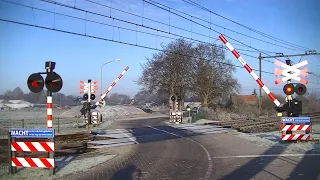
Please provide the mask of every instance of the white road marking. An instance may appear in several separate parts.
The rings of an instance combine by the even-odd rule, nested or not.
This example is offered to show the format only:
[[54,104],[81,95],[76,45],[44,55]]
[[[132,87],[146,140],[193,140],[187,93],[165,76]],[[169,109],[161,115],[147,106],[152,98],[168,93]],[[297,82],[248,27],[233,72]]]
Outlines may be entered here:
[[67,162],[71,160],[73,157],[74,156],[70,156],[64,161],[68,161]]
[[55,158],[55,161],[62,161],[65,157],[64,155],[63,157]]
[[206,153],[208,158],[208,162],[209,162],[207,171],[204,179],[208,180],[209,179],[211,174],[212,174],[213,165],[210,153],[208,151],[203,145],[196,141],[192,139],[178,135],[174,133],[173,133],[160,129],[147,125],[146,125],[147,127],[160,131],[164,132],[171,135],[185,139],[195,143],[199,145]]
[[249,158],[266,157],[295,157],[312,156],[320,156],[320,154],[264,154],[260,155],[244,155],[228,156],[222,156],[212,157],[212,159],[216,159],[233,158]]
[[134,142],[138,144],[139,144],[139,143],[127,134],[122,131],[119,129],[117,129],[119,132],[123,134],[129,138]]

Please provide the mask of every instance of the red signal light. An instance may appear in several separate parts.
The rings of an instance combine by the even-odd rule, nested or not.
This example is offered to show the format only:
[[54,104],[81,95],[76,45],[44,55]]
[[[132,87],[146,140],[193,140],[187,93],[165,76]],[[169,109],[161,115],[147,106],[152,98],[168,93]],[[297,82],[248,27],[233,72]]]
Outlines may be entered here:
[[49,72],[51,73],[48,73],[46,78],[45,81],[45,85],[48,90],[48,91],[55,92],[53,93],[58,92],[62,89],[63,83],[62,78],[58,74],[54,72]]
[[28,83],[32,85],[31,86],[35,87],[35,88],[39,87],[39,85],[36,81],[32,80]]
[[294,94],[294,85],[292,84],[286,84],[283,89],[283,90],[286,95],[290,95]]
[[287,87],[286,91],[289,92],[293,91],[292,90],[292,88],[291,87]]
[[297,95],[304,95],[306,93],[307,89],[305,85],[304,84],[300,84],[300,83],[296,85],[296,90],[295,90]]
[[30,91],[34,93],[38,93],[42,91],[44,86],[44,81],[42,76],[38,73],[34,73],[29,76],[27,81],[27,85]]

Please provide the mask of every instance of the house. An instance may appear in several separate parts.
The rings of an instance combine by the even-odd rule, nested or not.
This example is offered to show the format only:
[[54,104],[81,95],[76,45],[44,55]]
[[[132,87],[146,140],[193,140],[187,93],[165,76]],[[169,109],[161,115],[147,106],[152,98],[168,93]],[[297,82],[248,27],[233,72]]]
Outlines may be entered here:
[[186,109],[186,107],[188,104],[190,108],[199,107],[201,106],[201,102],[196,99],[197,98],[192,97],[190,98],[185,99],[183,104],[183,108]]
[[232,97],[231,95],[232,104],[239,104],[243,103],[251,105],[256,105],[258,104],[258,100],[256,96],[254,95],[233,95]]

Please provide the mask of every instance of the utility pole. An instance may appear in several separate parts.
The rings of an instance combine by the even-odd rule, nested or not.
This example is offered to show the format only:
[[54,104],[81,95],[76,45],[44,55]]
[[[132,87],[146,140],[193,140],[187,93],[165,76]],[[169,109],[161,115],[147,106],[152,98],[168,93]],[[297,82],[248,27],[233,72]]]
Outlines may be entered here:
[[88,128],[91,128],[91,123],[92,125],[91,120],[92,120],[91,117],[91,108],[90,110],[91,104],[91,79],[89,79],[88,82],[88,101],[87,101],[89,106],[88,111],[89,115],[88,116]]
[[[291,107],[292,95],[287,95],[287,100],[289,108]],[[286,64],[290,66],[292,66],[293,65],[291,61],[292,60],[286,60]],[[291,79],[288,79],[287,82],[287,84],[290,84],[291,83]],[[291,116],[290,112],[287,112],[287,117],[291,117]],[[292,74],[291,70],[289,73]]]
[[[260,86],[259,91],[259,116],[261,116],[262,106],[262,89]],[[261,53],[259,53],[259,58],[258,56],[259,60],[259,77],[261,81],[262,79],[261,80],[262,75],[262,71],[261,73],[262,69],[261,67],[262,65],[261,66],[262,60]]]

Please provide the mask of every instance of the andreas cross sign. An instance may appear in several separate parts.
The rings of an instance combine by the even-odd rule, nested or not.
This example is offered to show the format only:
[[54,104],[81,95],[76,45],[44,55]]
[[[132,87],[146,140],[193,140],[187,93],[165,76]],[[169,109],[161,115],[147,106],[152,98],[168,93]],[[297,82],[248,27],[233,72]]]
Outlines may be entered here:
[[275,76],[278,76],[283,75],[284,77],[275,81],[275,84],[279,84],[290,79],[293,79],[300,82],[304,84],[308,84],[308,81],[305,79],[299,77],[299,75],[306,76],[308,75],[308,70],[309,69],[305,68],[301,70],[297,69],[308,64],[309,63],[305,60],[292,66],[290,66],[284,63],[277,60],[274,63],[279,66],[285,69],[283,70],[281,70],[277,68],[276,67],[274,72]]

